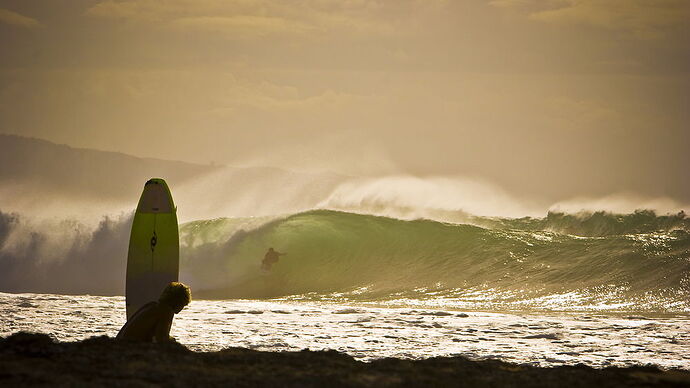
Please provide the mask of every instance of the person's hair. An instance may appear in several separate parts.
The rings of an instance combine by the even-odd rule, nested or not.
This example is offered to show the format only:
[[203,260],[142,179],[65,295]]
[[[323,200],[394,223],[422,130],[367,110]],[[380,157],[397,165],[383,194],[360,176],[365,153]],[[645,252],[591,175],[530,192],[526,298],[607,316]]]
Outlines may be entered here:
[[184,306],[188,305],[191,301],[191,291],[189,287],[182,283],[176,282],[171,282],[166,286],[161,295],[158,302],[164,302],[170,305],[179,305]]

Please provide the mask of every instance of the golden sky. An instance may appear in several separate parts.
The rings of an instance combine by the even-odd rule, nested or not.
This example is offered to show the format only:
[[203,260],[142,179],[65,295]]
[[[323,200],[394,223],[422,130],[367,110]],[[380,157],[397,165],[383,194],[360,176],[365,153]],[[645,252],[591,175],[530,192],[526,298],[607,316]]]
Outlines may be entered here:
[[0,132],[36,137],[71,145],[174,160],[324,169],[360,174],[408,173],[422,175],[458,175],[486,179],[514,191],[549,194],[556,189],[578,195],[604,195],[620,191],[690,201],[690,185],[687,172],[690,161],[690,0],[495,0],[491,1],[407,0],[0,0]]

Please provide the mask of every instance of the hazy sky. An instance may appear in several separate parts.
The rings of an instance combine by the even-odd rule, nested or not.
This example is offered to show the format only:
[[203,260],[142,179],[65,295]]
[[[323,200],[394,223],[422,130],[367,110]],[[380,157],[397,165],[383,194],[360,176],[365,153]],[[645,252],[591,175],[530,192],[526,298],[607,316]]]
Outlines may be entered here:
[[421,175],[454,175],[484,178],[516,192],[552,194],[566,192],[576,196],[631,192],[648,196],[667,196],[690,204],[690,184],[687,172],[690,161],[690,0],[517,0],[471,1],[433,0],[47,0],[0,0],[0,132],[41,138],[80,147],[119,151],[136,155],[188,161],[320,168],[362,174],[404,172]]

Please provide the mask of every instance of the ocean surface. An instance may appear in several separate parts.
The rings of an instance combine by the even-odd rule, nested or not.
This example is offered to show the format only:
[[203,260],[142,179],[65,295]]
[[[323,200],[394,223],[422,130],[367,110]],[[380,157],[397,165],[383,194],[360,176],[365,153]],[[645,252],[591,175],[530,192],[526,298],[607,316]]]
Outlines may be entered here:
[[[586,364],[594,366],[650,364],[690,369],[690,220],[683,214],[658,215],[649,210],[620,215],[602,212],[575,214],[550,213],[544,218],[492,218],[458,214],[440,214],[432,219],[408,219],[330,210],[316,210],[273,217],[221,218],[184,223],[180,228],[181,260],[180,279],[192,287],[195,301],[176,318],[172,333],[182,343],[195,350],[215,350],[234,345],[265,350],[336,349],[363,360],[385,357],[419,358],[458,354],[476,358],[493,358],[538,365]],[[131,215],[108,218],[92,229],[70,220],[34,225],[17,214],[0,213],[0,309],[0,336],[23,330],[47,333],[59,340],[77,340],[96,335],[114,336],[124,322],[124,297],[91,295],[122,295]],[[260,261],[269,246],[286,253],[268,274],[260,271]]]
[[[685,315],[647,317],[611,314],[551,313],[507,313],[442,309],[375,307],[370,305],[286,300],[195,300],[175,318],[171,333],[181,343],[193,350],[218,350],[229,347],[242,347],[270,351],[283,351],[335,349],[364,361],[385,357],[393,357],[417,359],[438,356],[462,355],[475,359],[493,358],[517,363],[544,366],[583,364],[597,367],[653,364],[665,368],[690,368],[690,318]],[[125,321],[124,297],[115,297],[0,293],[0,337],[20,331],[47,333],[59,341],[74,341],[100,335],[115,336]]]

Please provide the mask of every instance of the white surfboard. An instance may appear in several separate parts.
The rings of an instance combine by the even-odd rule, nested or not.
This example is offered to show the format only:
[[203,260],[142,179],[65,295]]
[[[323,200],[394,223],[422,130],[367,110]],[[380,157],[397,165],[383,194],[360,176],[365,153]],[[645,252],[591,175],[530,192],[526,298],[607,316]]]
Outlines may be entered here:
[[152,301],[157,301],[162,291],[169,282],[178,281],[179,271],[179,235],[176,209],[169,189],[164,179],[152,178],[146,182],[135,213],[130,238],[127,263],[126,286],[126,310],[128,319],[143,305]]

